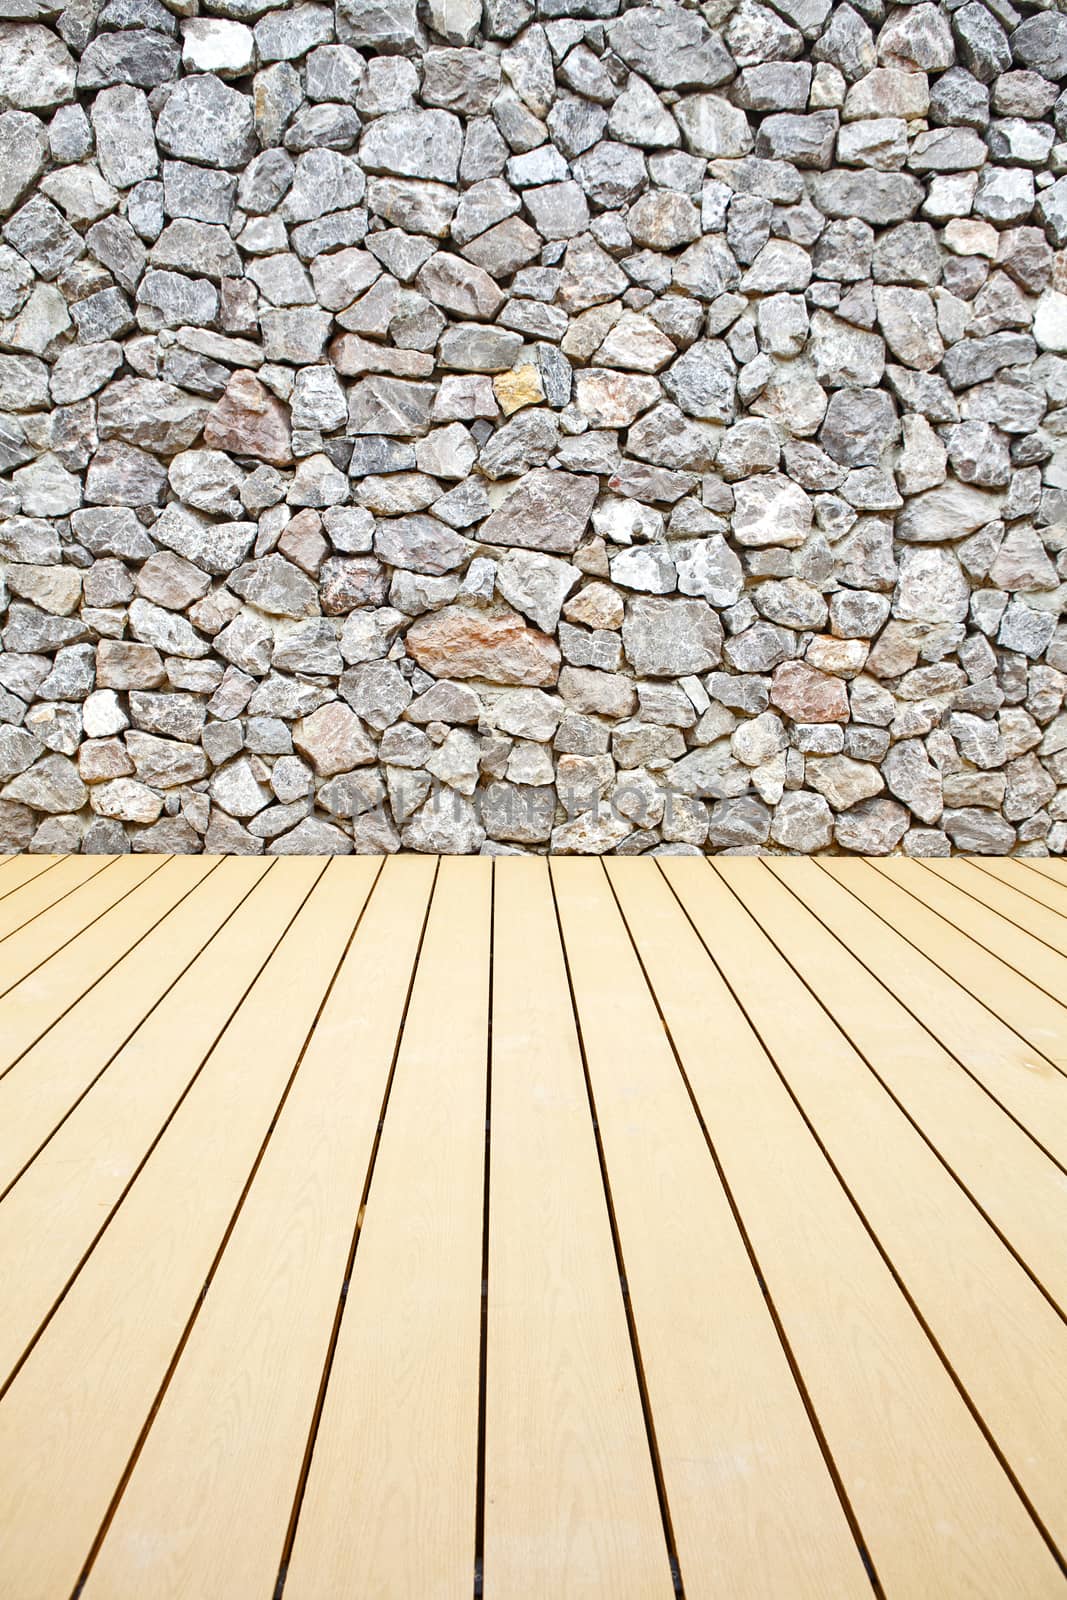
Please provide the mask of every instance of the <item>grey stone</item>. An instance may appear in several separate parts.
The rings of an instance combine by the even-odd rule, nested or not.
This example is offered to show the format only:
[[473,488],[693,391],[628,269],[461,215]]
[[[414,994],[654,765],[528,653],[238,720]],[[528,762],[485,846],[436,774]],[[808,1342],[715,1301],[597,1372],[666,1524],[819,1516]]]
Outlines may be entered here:
[[62,270],[81,255],[84,249],[79,236],[69,225],[58,210],[42,195],[35,195],[4,225],[3,236],[33,267],[40,277],[51,279],[57,277]]
[[573,164],[573,174],[590,202],[598,207],[610,209],[626,205],[633,201],[647,185],[647,172],[644,157],[629,144],[603,140],[577,157]]
[[160,328],[177,328],[189,325],[206,325],[216,320],[219,304],[218,291],[209,280],[189,278],[178,272],[152,269],[145,274],[137,290],[138,319],[142,326],[154,331]]
[[416,437],[428,430],[434,397],[434,385],[383,377],[368,377],[355,384],[350,392],[348,431],[354,435],[390,434],[402,438]]
[[269,614],[298,618],[310,615],[317,609],[318,599],[315,585],[290,562],[276,553],[245,564],[229,576],[229,585],[240,596]]
[[1029,17],[1012,32],[1010,40],[1011,54],[1026,67],[1033,68],[1048,78],[1061,79],[1067,76],[1067,20],[1059,12],[1051,11]]
[[799,168],[824,170],[831,165],[838,128],[838,115],[832,111],[822,110],[806,115],[793,114],[787,111],[763,119],[756,142],[756,155],[766,159],[787,161]]
[[545,632],[556,632],[563,602],[580,578],[579,570],[565,561],[536,551],[510,550],[497,568],[496,583],[501,595]]
[[261,61],[292,60],[302,57],[317,45],[325,43],[333,37],[333,19],[331,9],[323,5],[301,4],[293,8],[269,13],[255,25],[254,34],[257,51]]
[[183,64],[189,71],[210,72],[224,78],[239,76],[250,70],[255,58],[255,42],[252,30],[240,22],[211,17],[192,17],[185,21],[182,32],[183,44]]
[[103,176],[118,188],[127,188],[156,175],[159,166],[152,119],[147,99],[143,92],[129,85],[118,85],[103,90],[96,96],[91,113],[97,156]]
[[893,443],[898,433],[896,411],[891,398],[879,389],[838,389],[832,394],[819,435],[819,443],[833,460],[850,467],[877,465],[887,447]]
[[902,173],[852,172],[844,169],[816,173],[812,180],[812,196],[818,208],[831,218],[854,219],[877,226],[885,226],[911,217],[923,201],[923,188],[917,179]]
[[733,535],[738,543],[748,547],[775,545],[794,547],[804,544],[812,527],[812,506],[809,497],[799,486],[776,472],[754,477],[736,485]]
[[680,99],[675,109],[675,115],[688,149],[694,154],[712,159],[735,158],[746,155],[753,147],[753,136],[744,112],[719,96],[708,94],[697,94]]
[[941,820],[942,826],[957,850],[964,854],[993,855],[1005,855],[1011,852],[1016,842],[1016,829],[991,810],[975,807],[952,808],[945,809]]
[[47,754],[6,783],[0,793],[3,801],[20,803],[51,814],[78,811],[88,798],[88,791],[80,777],[76,766],[68,757],[58,754]]
[[679,10],[662,10],[651,6],[628,10],[609,30],[612,48],[621,59],[659,88],[675,90],[713,88],[729,80],[734,74],[733,62],[719,37],[708,28],[696,14]]
[[488,273],[483,269],[454,256],[441,252],[432,256],[420,270],[416,282],[421,291],[436,304],[461,316],[483,319],[492,317],[503,304],[504,297]]
[[973,207],[975,213],[997,225],[1004,226],[1025,221],[1034,208],[1035,198],[1034,180],[1032,173],[1018,169],[999,167],[986,167],[980,176]]
[[464,564],[470,553],[469,543],[452,529],[431,516],[413,515],[380,520],[375,535],[374,546],[376,554],[388,564],[409,570],[439,576]]
[[[0,216],[8,214],[43,171],[48,153],[48,142],[44,127],[39,118],[26,112],[8,110],[0,114]],[[4,314],[10,315],[14,306]]]
[[899,577],[894,597],[894,614],[904,620],[938,624],[960,622],[966,617],[969,600],[969,589],[961,568],[951,552],[935,547],[906,549],[901,556]]
[[0,102],[22,111],[48,109],[73,99],[76,74],[75,62],[65,44],[48,27],[4,20],[0,25]]
[[458,120],[448,111],[434,110],[421,112],[395,112],[377,119],[364,133],[360,146],[360,161],[367,170],[388,173],[403,177],[434,180],[450,183],[456,182],[462,145],[462,131]]
[[574,553],[586,528],[597,492],[597,480],[545,468],[534,468],[522,477],[507,499],[480,528],[479,537],[484,542],[565,554]]
[[897,520],[897,537],[910,542],[933,542],[963,538],[995,519],[999,512],[1001,500],[997,494],[957,482],[950,482],[941,487],[931,489],[911,499]]
[[202,431],[210,408],[203,401],[195,400],[172,385],[147,379],[127,378],[111,384],[102,392],[98,405],[98,426],[101,439],[119,439],[126,443],[164,455],[171,455],[192,445]]
[[211,74],[184,78],[170,94],[156,125],[156,137],[160,145],[169,155],[218,167],[242,168],[255,153],[252,101]]
[[718,665],[722,646],[722,630],[715,611],[702,599],[670,599],[637,598],[628,602],[622,629],[623,645],[627,658],[637,675],[674,677],[707,671]]
[[175,41],[153,28],[134,28],[121,31],[98,33],[82,52],[77,72],[77,85],[80,90],[91,90],[119,84],[129,84],[150,90],[177,77],[180,63],[180,51]]
[[736,398],[736,363],[725,345],[711,341],[694,344],[676,360],[664,377],[663,386],[670,397],[686,415],[705,421],[725,423],[733,420]]
[[837,816],[834,828],[834,842],[844,850],[863,855],[887,855],[892,853],[909,827],[909,815],[904,807],[886,799],[872,799],[855,806]]
[[775,812],[770,831],[770,835],[774,842],[793,852],[808,854],[824,850],[830,845],[833,832],[833,814],[824,797],[804,790],[796,790],[785,794]]

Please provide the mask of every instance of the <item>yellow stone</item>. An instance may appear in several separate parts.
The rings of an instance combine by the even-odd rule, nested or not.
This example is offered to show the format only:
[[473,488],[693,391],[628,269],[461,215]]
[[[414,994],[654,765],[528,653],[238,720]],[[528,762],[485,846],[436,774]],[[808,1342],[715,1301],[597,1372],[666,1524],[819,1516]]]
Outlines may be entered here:
[[493,386],[499,404],[505,415],[509,415],[524,407],[541,402],[545,397],[538,368],[532,364],[528,364],[493,378]]

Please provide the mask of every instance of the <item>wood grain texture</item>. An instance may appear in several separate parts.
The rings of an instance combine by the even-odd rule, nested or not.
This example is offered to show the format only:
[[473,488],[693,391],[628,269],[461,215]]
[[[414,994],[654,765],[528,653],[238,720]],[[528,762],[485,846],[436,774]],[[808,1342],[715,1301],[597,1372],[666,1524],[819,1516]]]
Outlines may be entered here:
[[[40,910],[64,895],[85,878],[90,858],[25,857],[8,858],[10,864],[0,877],[0,938],[4,938]],[[50,883],[44,880],[60,868],[59,876]],[[95,864],[99,870],[107,866],[109,862],[97,859]],[[82,871],[70,871],[72,863]]]
[[[1067,1166],[1067,1084],[1061,1071],[980,1001],[840,883],[822,863],[811,860],[789,864],[799,896],[829,930],[861,959],[868,969],[972,1075],[1061,1165]],[[875,893],[883,881],[860,861]],[[1061,1053],[1067,1041],[1049,1039],[1053,1053]],[[947,927],[940,940],[947,947],[952,940]],[[771,870],[780,871],[778,862],[767,861]]]
[[[273,1593],[301,1473],[403,1009],[434,874],[433,859],[413,857],[389,862],[339,971],[212,1283],[86,1586],[84,1600],[139,1600],[148,1588],[155,1600],[195,1595],[204,1600]],[[353,922],[373,886],[381,863],[354,857],[337,862],[332,871],[348,880]]]
[[[896,1062],[907,1062],[921,1082],[927,1074],[935,1082],[946,1070],[982,1097],[953,1061],[939,1061],[936,1041],[913,1037],[922,1031],[846,952],[761,863],[733,860],[715,864],[735,899],[716,891],[699,922],[701,933],[827,1155],[959,1380],[1060,1549],[1067,1550],[1067,1504],[1059,1487],[1067,1478],[1067,1326],[938,1157],[938,1148],[954,1151],[952,1136],[968,1129],[975,1108],[949,1102],[944,1117],[931,1119],[933,1132],[947,1135],[942,1146],[927,1142],[848,1043],[851,1036],[872,1066],[891,1079]],[[1054,1212],[1044,1229],[1029,1228],[1063,1276],[1048,1247],[1066,1234],[1061,1176],[988,1100],[991,1117],[971,1151],[971,1172],[982,1190],[991,1207],[1011,1217],[1016,1197],[1022,1214]],[[1033,1157],[1051,1169],[1044,1189],[1035,1180]]]
[[[767,1055],[671,894],[643,874],[631,894],[638,946],[693,1088],[795,1361],[877,1573],[889,1594],[976,1594],[1025,1597],[1055,1592],[1061,1582],[1057,1565],[776,1073]],[[707,863],[667,858],[662,869],[703,937],[720,955],[723,917],[734,914],[729,893]],[[750,985],[753,1023],[760,1031],[788,1013],[781,958],[774,957]],[[626,905],[627,862],[608,866]],[[745,932],[733,922],[729,934],[735,952]],[[791,1016],[787,1040],[805,1037]]]
[[[672,1556],[688,1600],[870,1600],[873,1580],[885,1600],[1067,1600],[1067,1404],[1067,1208],[1067,1076],[996,1013],[1004,987],[971,993],[979,958],[1039,995],[1018,949],[1060,957],[1067,875],[1047,860],[901,864],[939,907],[901,889],[890,868],[837,860],[407,858],[29,858],[0,861],[0,906],[38,909],[0,944],[23,968],[0,1005],[0,1178],[0,1285],[0,1600],[272,1600],[281,1575],[285,1600],[471,1600],[672,1600]],[[940,949],[926,954],[890,924],[897,897],[905,906]],[[839,881],[852,870],[879,910]]]
[[286,1600],[330,1600],[373,1595],[378,1600],[470,1600],[474,1582],[484,1166],[491,909],[491,861],[446,857],[441,863],[406,1021],[285,1586]]
[[995,859],[976,859],[968,862],[983,878],[995,880],[1000,885],[1010,887],[1027,905],[1047,908],[1062,918],[1067,918],[1067,885],[1061,885],[1040,874],[1025,871],[1026,861],[1001,862]]
[[[871,862],[839,858],[819,864],[822,871],[850,891],[970,995],[984,1004],[1031,1047],[1067,1073],[1067,1011],[1056,1001],[1030,983],[893,881],[892,875]],[[910,867],[913,863],[901,861],[900,868]],[[918,863],[914,863],[922,874],[926,870]]]
[[68,893],[36,911],[19,927],[15,927],[0,946],[0,997],[6,998],[19,982],[43,963],[53,958],[126,896],[135,891],[169,864],[170,857],[130,856],[114,862],[102,861],[98,858],[71,858]]
[[[307,874],[287,860],[274,864],[259,858],[234,858],[221,866],[175,913],[168,939],[156,958],[177,956],[184,939],[179,919],[186,913],[204,941],[203,950],[136,1030],[0,1204],[0,1281],[18,1282],[21,1291],[0,1323],[0,1385],[4,1382],[112,1210],[193,1077],[307,893]],[[9,1157],[17,1139],[39,1122],[42,1091],[58,1068],[96,1067],[98,1054],[77,1051],[78,1006],[67,1019],[72,1025],[65,1044],[51,1061],[40,1060],[38,1045],[0,1085],[5,1120],[0,1125],[0,1146]],[[128,995],[131,1007],[152,1002],[151,967],[136,970]],[[95,1039],[104,1019],[87,1018],[82,1038]],[[3,1092],[8,1085],[23,1091],[21,1106]],[[151,937],[138,948],[152,961]]]
[[1062,1171],[916,1019],[804,905],[804,890],[811,876],[800,863],[730,861],[716,864],[716,870],[774,941],[842,1031],[935,1150],[1061,1306],[1067,1310],[1067,1257],[1062,1246],[1067,1233],[1067,1185]]
[[169,859],[147,856],[122,857],[113,866],[42,915],[8,941],[18,958],[0,968],[0,987],[8,975],[12,981],[0,1000],[0,1075],[175,906],[213,863],[205,857],[198,875],[193,875],[192,858],[184,858],[185,871]]
[[[220,874],[212,858],[188,858],[158,886],[168,890],[167,899],[151,909],[150,915],[179,895],[169,915],[162,917],[0,1079],[0,1193],[7,1189],[24,1166],[182,970],[194,958],[258,873],[246,865]],[[97,961],[98,951],[83,952]],[[111,928],[99,935],[104,941]]]
[[551,867],[605,1158],[670,1513],[686,1596],[862,1595],[870,1591],[849,1527],[715,1167],[605,875],[598,864],[556,857]]
[[0,1595],[5,1600],[49,1600],[71,1593],[180,1344],[352,928],[348,880],[312,857],[297,863],[315,886],[60,1307],[0,1404]]
[[870,862],[875,869],[962,935],[969,956],[975,946],[999,963],[999,968],[991,968],[983,988],[986,995],[992,994],[999,1014],[1010,1019],[1016,1007],[1022,1017],[1030,1017],[1035,1005],[1051,1018],[1060,1035],[1067,1037],[1067,1010],[1058,997],[1067,994],[1067,957],[1001,912],[971,895],[959,867],[948,873],[920,862],[902,861],[889,872],[887,862]]
[[1032,870],[1048,877],[1053,881],[1060,884],[1067,885],[1067,865],[1062,858],[1028,858],[1020,858],[1023,866],[1028,870]]
[[484,1593],[488,1600],[601,1600],[671,1600],[674,1591],[626,1318],[547,863],[504,858],[495,863],[490,1173]]

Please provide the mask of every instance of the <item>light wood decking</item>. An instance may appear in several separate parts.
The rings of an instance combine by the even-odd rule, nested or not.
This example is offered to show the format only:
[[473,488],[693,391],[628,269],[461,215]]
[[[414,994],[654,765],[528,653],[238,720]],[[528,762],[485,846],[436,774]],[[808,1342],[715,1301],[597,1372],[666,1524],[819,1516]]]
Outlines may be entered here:
[[438,1600],[599,1600],[1026,1597],[1067,1596],[1067,868],[1052,861],[431,859],[24,858],[0,866],[0,1600]]

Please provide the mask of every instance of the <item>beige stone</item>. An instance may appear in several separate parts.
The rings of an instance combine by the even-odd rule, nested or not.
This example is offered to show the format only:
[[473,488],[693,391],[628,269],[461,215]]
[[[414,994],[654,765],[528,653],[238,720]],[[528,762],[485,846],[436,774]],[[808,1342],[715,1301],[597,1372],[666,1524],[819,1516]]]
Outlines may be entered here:
[[318,775],[328,777],[372,762],[375,758],[375,748],[362,723],[353,711],[341,701],[332,701],[300,720],[293,729],[294,748],[309,759]]
[[608,584],[595,582],[588,585],[566,603],[563,609],[563,616],[569,622],[582,624],[595,629],[616,629],[620,627],[624,616],[622,596]]
[[545,398],[539,371],[535,365],[528,364],[496,376],[493,380],[493,388],[498,402],[505,415],[510,415],[526,406],[538,404]]

